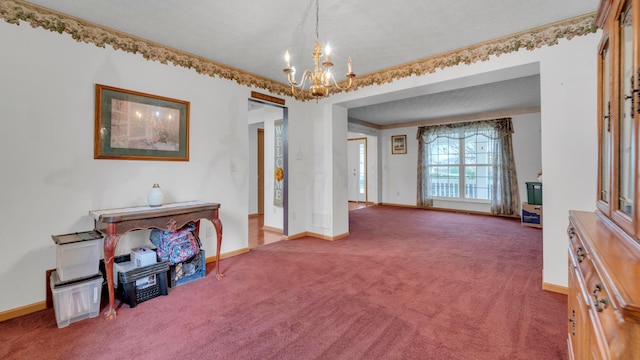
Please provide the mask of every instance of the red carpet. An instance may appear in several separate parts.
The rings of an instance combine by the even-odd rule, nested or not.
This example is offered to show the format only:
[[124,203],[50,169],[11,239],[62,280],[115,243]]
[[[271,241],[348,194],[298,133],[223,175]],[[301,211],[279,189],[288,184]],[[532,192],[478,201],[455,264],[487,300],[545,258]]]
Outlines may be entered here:
[[220,282],[210,273],[206,278],[172,289],[168,296],[152,299],[131,309],[126,304],[120,307],[116,321],[106,321],[101,317],[80,321],[62,329],[57,328],[53,309],[0,323],[0,359],[433,359],[566,359],[566,296],[541,290],[542,256],[542,230],[521,226],[518,220],[494,217],[376,206],[350,212],[350,237],[333,242],[309,238],[279,242],[257,248],[246,254],[223,260],[220,267],[227,277]]

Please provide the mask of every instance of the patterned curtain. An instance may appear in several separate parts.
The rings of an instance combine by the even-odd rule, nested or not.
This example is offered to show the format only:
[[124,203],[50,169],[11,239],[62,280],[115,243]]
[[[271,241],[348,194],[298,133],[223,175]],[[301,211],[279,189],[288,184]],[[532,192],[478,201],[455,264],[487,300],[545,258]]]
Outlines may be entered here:
[[494,175],[493,183],[491,207],[491,213],[498,215],[517,215],[519,212],[520,201],[515,162],[513,153],[512,140],[513,129],[511,119],[505,119],[494,127],[499,140],[494,143],[493,177]]
[[519,195],[511,135],[513,131],[511,117],[493,120],[435,125],[420,127],[417,132],[417,139],[419,143],[417,191],[417,206],[422,207],[433,206],[429,165],[431,161],[431,156],[428,145],[441,137],[457,139],[478,135],[482,135],[494,140],[493,159],[493,183],[491,197],[491,213],[498,215],[517,215],[519,210]]
[[428,138],[429,135],[422,135],[427,131],[424,127],[420,127],[417,135],[418,143],[418,155],[417,174],[418,178],[417,183],[417,206],[422,207],[429,207],[433,206],[433,199],[431,195],[431,183],[430,172],[428,166],[429,162],[429,146],[422,140],[423,136]]

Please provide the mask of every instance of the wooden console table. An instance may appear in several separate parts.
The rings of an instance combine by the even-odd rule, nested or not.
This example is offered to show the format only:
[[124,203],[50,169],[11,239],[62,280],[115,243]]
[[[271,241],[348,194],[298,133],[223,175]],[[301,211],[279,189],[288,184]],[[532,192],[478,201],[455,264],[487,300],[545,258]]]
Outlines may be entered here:
[[104,315],[108,320],[116,317],[114,305],[114,290],[113,267],[115,250],[120,237],[129,231],[156,228],[167,231],[175,231],[191,221],[196,222],[196,231],[199,231],[200,219],[206,219],[211,221],[216,229],[217,237],[216,262],[216,278],[220,281],[224,276],[219,270],[220,258],[220,251],[222,239],[222,224],[219,218],[219,212],[220,204],[200,201],[183,202],[171,203],[156,207],[145,206],[126,208],[99,210],[93,210],[88,213],[94,218],[94,228],[106,235],[104,242],[104,255],[109,298],[109,308]]

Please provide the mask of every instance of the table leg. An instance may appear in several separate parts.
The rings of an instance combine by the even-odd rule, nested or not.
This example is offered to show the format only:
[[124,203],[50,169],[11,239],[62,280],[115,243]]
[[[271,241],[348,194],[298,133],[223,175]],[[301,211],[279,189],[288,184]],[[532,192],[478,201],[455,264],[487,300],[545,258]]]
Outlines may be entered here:
[[114,305],[115,299],[114,289],[113,268],[115,250],[119,239],[121,235],[115,234],[107,234],[104,244],[104,251],[105,269],[106,273],[107,283],[109,298],[109,306],[108,310],[104,313],[104,317],[108,320],[115,319],[116,313]]
[[220,271],[220,255],[222,239],[222,224],[219,218],[213,218],[212,222],[216,231],[217,237],[216,261],[216,277],[219,281],[220,280],[224,278],[224,273],[223,275]]

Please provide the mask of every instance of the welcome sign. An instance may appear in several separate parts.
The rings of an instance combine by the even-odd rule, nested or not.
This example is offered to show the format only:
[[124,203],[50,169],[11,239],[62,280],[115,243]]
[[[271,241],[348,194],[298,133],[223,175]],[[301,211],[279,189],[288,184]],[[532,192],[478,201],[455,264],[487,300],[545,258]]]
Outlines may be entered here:
[[283,207],[283,188],[284,170],[283,166],[284,162],[283,135],[283,120],[276,120],[274,123],[274,172],[274,206]]

